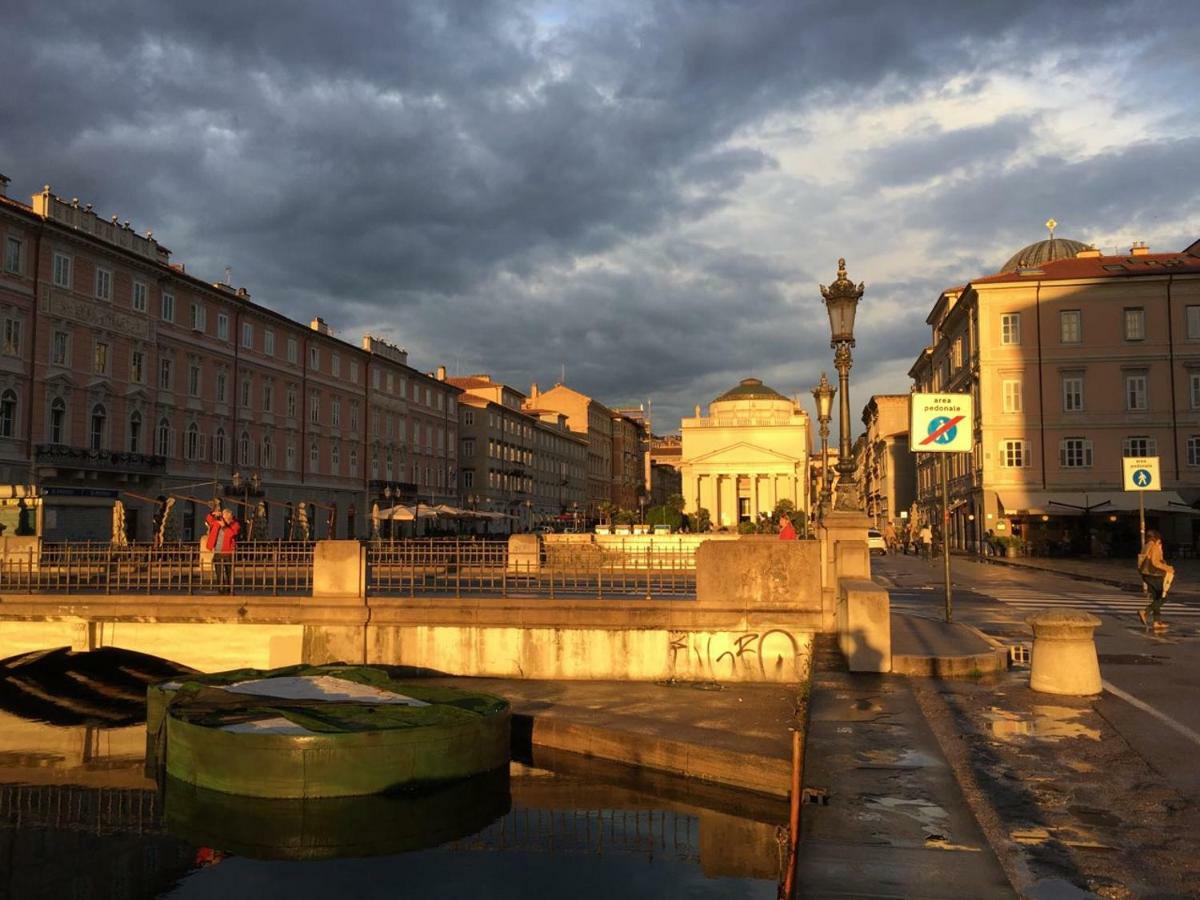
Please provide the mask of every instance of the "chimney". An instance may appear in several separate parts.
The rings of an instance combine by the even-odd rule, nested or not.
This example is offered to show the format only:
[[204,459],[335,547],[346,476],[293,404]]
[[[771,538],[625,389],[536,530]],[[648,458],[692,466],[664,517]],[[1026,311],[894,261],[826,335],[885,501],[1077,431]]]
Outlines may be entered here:
[[1130,256],[1142,256],[1149,255],[1150,249],[1146,242],[1142,241],[1138,241],[1133,243],[1130,249]]
[[446,367],[444,365],[437,367],[436,376],[437,380],[444,382],[446,379]]
[[1076,258],[1098,258],[1102,256],[1101,251],[1094,247],[1088,247],[1082,250],[1081,250],[1076,253]]
[[312,319],[310,326],[311,330],[315,331],[326,336],[330,334],[330,330],[323,318],[318,316]]
[[537,400],[539,395],[539,391],[538,384],[535,382],[531,383],[529,399],[532,401]]
[[0,174],[0,197],[7,197],[7,187],[11,180],[11,179],[1,173]]

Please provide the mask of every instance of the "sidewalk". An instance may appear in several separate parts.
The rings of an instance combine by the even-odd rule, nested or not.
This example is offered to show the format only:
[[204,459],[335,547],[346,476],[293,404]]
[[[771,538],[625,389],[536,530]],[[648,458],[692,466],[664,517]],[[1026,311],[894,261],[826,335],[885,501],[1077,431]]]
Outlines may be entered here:
[[[1022,557],[1014,558],[981,556],[961,551],[952,551],[953,555],[966,557],[978,562],[994,564],[1030,570],[1044,571],[1084,580],[1097,582],[1135,592],[1141,591],[1141,582],[1136,574],[1136,559],[1115,559]],[[1189,593],[1200,593],[1200,560],[1195,559],[1167,560],[1176,568],[1176,587],[1172,592]]]

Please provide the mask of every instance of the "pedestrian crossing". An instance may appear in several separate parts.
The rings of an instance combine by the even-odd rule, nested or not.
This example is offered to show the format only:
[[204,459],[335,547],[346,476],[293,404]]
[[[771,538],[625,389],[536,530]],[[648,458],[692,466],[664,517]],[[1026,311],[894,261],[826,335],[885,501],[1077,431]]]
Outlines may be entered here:
[[[1099,615],[1136,617],[1139,610],[1145,607],[1147,601],[1139,595],[1125,592],[1102,592],[1049,594],[1045,592],[1009,589],[994,596],[995,600],[1028,612],[1057,608],[1066,608],[1086,611]],[[1169,596],[1162,609],[1162,617],[1166,620],[1200,620],[1200,606],[1171,601]]]

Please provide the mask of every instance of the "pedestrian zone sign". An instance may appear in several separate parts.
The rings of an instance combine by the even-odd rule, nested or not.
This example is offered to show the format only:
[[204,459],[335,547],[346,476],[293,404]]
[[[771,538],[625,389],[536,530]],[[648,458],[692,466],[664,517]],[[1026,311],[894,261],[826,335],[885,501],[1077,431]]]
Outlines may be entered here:
[[912,394],[910,409],[910,450],[914,452],[970,452],[973,448],[973,428],[972,399],[970,394],[956,393]]
[[1124,475],[1124,482],[1123,486],[1125,491],[1154,491],[1161,490],[1160,480],[1159,457],[1130,457],[1123,459]]

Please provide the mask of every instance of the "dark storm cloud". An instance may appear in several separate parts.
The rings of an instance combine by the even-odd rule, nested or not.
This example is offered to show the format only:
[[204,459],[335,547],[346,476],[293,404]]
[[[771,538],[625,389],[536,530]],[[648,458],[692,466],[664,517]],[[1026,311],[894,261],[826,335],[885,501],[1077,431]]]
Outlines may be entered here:
[[[865,96],[896,103],[955,76],[971,91],[993,70],[1020,69],[1041,54],[1101,53],[1124,37],[1124,4],[1090,4],[1086,16],[1064,5],[1032,2],[727,2],[552,4],[469,0],[454,2],[106,2],[63,0],[11,9],[0,42],[0,170],[14,178],[13,195],[27,195],[44,182],[155,233],[192,272],[215,280],[227,263],[257,299],[303,320],[319,310],[349,337],[371,325],[410,347],[418,366],[455,361],[521,384],[553,379],[565,362],[571,382],[614,402],[655,394],[673,416],[753,372],[787,392],[808,388],[829,356],[815,282],[832,278],[830,262],[781,257],[760,247],[700,242],[681,233],[736,200],[745,182],[779,166],[766,151],[730,138],[771,118],[852,105]],[[1030,139],[1031,116],[974,128],[913,135],[869,156],[855,188],[866,198],[881,187],[922,183],[939,173],[958,172],[960,195],[932,193],[929,210],[896,210],[904,225],[957,229],[947,248],[959,254],[973,233],[1026,224],[1025,184],[1000,164]],[[954,275],[936,272],[918,286],[874,286],[880,309],[908,309],[896,323],[865,311],[862,333],[888,343],[884,353],[865,344],[856,371],[868,377],[898,357],[897,341],[923,345],[923,310]],[[1139,53],[1150,53],[1153,40],[1180,40],[1167,4],[1149,4],[1139,22]],[[1074,195],[1080,217],[1109,209],[1109,201],[1086,196],[1109,183],[1050,159],[1047,163],[1088,186]],[[882,241],[898,226],[875,218],[842,224],[847,234]],[[1114,194],[1148,210],[1126,185]],[[1180,146],[1156,159],[1176,166]]]

